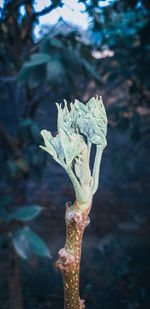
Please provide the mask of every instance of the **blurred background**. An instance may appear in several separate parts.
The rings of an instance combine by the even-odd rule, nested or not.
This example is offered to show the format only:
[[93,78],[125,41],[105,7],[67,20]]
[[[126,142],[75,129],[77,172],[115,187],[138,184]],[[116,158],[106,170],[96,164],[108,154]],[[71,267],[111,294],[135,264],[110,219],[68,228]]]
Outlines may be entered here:
[[65,239],[65,226],[64,217],[66,200],[74,201],[74,192],[69,179],[62,168],[38,147],[42,142],[39,130],[46,129],[57,135],[56,123],[57,115],[55,102],[61,103],[65,97],[69,103],[76,98],[85,103],[94,95],[102,95],[109,121],[107,138],[108,145],[104,152],[102,162],[99,188],[94,198],[91,214],[91,223],[85,231],[83,247],[83,257],[81,263],[81,276],[80,285],[82,298],[86,298],[86,309],[150,309],[150,243],[149,238],[150,226],[150,184],[149,180],[150,172],[150,102],[150,0],[105,1],[89,0],[42,0],[0,0],[0,176],[0,309],[36,309],[63,308],[63,289],[61,275],[55,266],[58,250],[63,247]]

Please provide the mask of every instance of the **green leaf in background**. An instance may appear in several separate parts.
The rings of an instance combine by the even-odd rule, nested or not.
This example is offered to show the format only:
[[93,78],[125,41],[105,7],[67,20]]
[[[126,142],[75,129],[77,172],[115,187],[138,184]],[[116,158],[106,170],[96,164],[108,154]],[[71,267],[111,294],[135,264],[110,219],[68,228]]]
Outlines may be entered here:
[[24,67],[28,68],[26,67],[28,67],[41,65],[48,62],[50,59],[51,58],[49,54],[45,53],[36,53],[32,55],[30,61],[29,61],[24,64]]
[[25,228],[19,229],[14,231],[12,235],[12,241],[14,248],[19,255],[23,258],[25,259],[29,259],[33,254],[43,256],[49,258],[51,258],[51,255],[49,250],[47,246],[43,240],[34,232],[27,226],[23,227]]
[[12,235],[12,243],[15,250],[18,254],[18,255],[24,259],[29,259],[32,255],[32,250],[29,242],[24,232],[24,230],[25,228],[21,229],[19,229],[14,231]]
[[53,84],[57,84],[65,78],[65,70],[63,65],[60,59],[54,58],[50,60],[47,65],[47,77],[48,81],[52,83]]
[[51,51],[51,42],[50,44],[51,40],[48,38],[43,38],[41,41],[40,46],[39,44],[39,49],[40,53],[44,53],[49,54]]
[[59,49],[59,48],[63,48],[63,44],[59,38],[54,37],[52,38],[51,38],[50,42],[51,46],[52,46]]
[[28,226],[24,227],[24,232],[31,246],[33,253],[38,255],[43,256],[50,258],[51,256],[49,250],[47,246],[40,236],[39,236],[28,227],[26,227]]
[[44,62],[43,64],[37,65],[32,65],[30,66],[24,65],[19,73],[18,77],[18,81],[23,84],[28,84],[31,88],[35,88],[37,87],[45,80],[46,76],[46,67]]
[[19,126],[25,128],[31,125],[32,125],[32,120],[29,118],[24,118],[20,120]]
[[42,210],[41,206],[37,205],[30,205],[32,206],[27,206],[19,207],[10,214],[10,218],[13,219],[21,220],[23,221],[27,221],[32,219],[36,217]]

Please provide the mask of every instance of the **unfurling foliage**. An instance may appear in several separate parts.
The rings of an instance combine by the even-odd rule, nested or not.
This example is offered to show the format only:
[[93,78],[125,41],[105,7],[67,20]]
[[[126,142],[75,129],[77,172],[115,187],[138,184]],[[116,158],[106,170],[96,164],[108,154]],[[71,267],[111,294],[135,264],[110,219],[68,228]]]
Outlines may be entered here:
[[[70,103],[70,111],[68,108],[67,103],[64,99],[64,106],[57,104],[58,114],[58,120],[57,125],[58,133],[56,137],[52,136],[51,132],[44,130],[40,131],[45,143],[45,146],[39,146],[49,153],[54,159],[58,163],[63,167],[68,174],[73,184],[75,190],[76,198],[79,202],[86,202],[95,192],[97,190],[99,174],[99,170],[102,153],[106,145],[107,118],[104,106],[102,100],[102,98],[97,96],[95,99],[94,97],[85,105],[76,99],[74,104]],[[91,173],[89,164],[90,162],[90,153],[92,144],[96,144],[96,154],[92,176]]]

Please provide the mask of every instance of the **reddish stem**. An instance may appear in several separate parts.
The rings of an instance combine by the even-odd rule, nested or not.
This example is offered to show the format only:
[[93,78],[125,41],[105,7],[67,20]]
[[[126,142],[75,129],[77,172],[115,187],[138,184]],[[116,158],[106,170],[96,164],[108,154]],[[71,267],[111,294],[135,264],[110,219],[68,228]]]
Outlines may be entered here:
[[89,224],[90,220],[88,216],[91,206],[87,209],[79,213],[79,204],[77,209],[76,203],[70,207],[66,204],[66,240],[65,247],[59,251],[59,256],[58,260],[56,264],[62,272],[63,281],[64,285],[64,309],[85,309],[84,300],[80,300],[79,291],[79,279],[80,267],[81,251],[83,234],[85,227]]

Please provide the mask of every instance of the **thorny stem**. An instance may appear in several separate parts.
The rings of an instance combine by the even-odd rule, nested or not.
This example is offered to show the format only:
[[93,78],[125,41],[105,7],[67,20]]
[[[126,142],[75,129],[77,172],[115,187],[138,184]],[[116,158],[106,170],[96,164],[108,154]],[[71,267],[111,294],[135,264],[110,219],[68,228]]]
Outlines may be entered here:
[[79,274],[80,268],[81,250],[83,234],[85,227],[89,224],[90,220],[88,216],[91,206],[91,202],[83,212],[79,211],[79,205],[76,201],[71,207],[67,202],[66,207],[66,214],[65,218],[66,222],[66,242],[64,247],[59,252],[59,257],[55,265],[61,270],[63,279],[64,287],[64,309],[85,309],[84,300],[81,300],[79,294]]

